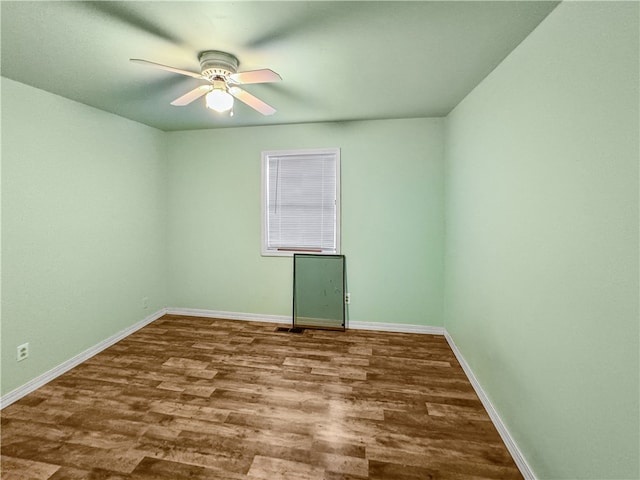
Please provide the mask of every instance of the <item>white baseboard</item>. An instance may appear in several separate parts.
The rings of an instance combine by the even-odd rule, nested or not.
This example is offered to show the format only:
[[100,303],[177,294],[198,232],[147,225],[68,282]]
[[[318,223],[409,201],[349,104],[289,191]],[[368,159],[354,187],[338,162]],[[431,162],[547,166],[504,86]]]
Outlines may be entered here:
[[185,308],[167,308],[165,313],[176,315],[190,316],[210,318],[251,321],[258,322],[279,323],[290,324],[292,320],[291,316],[244,313],[201,309]]
[[[181,308],[167,308],[166,313],[175,315],[194,316],[209,318],[214,318],[263,322],[288,324],[292,324],[292,317],[283,315],[270,315],[220,311],[203,309]],[[393,332],[444,335],[445,331],[444,327],[403,324],[351,321],[347,321],[347,328],[358,330],[367,330]]]
[[418,325],[385,323],[369,322],[351,321],[347,321],[347,328],[357,330],[367,330],[391,332],[441,335],[445,334],[445,327]]
[[106,339],[46,372],[31,380],[23,385],[0,397],[0,410],[6,407],[32,392],[100,352],[161,317],[166,313],[166,309],[162,309],[157,312]]
[[449,333],[445,330],[444,334],[447,341],[457,359],[473,387],[480,400],[490,417],[493,423],[523,476],[527,480],[536,480],[536,476],[505,425],[496,410],[489,398],[482,388],[479,382]]

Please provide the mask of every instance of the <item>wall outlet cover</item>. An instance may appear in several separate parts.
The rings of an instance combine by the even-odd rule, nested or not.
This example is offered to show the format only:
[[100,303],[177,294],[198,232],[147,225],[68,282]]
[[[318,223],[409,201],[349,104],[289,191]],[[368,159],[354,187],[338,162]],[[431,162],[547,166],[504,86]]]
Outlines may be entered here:
[[25,343],[17,347],[17,361],[21,361],[26,359],[29,355],[29,343]]

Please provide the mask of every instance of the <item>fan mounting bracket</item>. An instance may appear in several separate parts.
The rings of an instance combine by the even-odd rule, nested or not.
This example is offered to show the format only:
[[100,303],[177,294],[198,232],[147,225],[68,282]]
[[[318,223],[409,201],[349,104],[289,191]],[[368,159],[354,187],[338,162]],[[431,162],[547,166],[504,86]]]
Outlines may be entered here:
[[210,81],[216,80],[220,77],[227,77],[236,73],[239,65],[239,61],[235,56],[225,52],[219,51],[211,50],[202,52],[199,56],[199,58],[201,69],[201,74]]

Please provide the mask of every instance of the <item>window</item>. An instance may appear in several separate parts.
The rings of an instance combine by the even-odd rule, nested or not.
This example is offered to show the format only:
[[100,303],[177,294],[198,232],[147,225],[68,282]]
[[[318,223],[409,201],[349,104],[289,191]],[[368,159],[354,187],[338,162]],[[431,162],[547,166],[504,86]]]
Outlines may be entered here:
[[262,255],[291,256],[295,253],[339,254],[340,198],[340,149],[320,149],[296,151],[267,151],[262,153]]

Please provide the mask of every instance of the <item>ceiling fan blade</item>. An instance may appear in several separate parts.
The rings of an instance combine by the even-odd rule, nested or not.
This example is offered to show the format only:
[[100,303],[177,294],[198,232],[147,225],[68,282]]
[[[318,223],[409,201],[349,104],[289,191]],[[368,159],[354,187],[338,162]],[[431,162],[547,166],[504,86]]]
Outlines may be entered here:
[[256,97],[244,90],[237,87],[229,87],[229,93],[236,98],[259,112],[260,113],[267,116],[275,113],[277,111],[275,109]]
[[101,15],[109,17],[133,28],[153,35],[163,40],[178,44],[183,43],[183,40],[177,37],[170,31],[151,21],[142,13],[139,13],[138,5],[133,5],[129,2],[98,1],[82,1],[80,2],[74,2],[74,4],[91,10]]
[[269,69],[262,69],[256,70],[236,73],[229,76],[229,78],[233,83],[242,84],[267,83],[281,81],[282,79],[279,74]]
[[189,104],[195,100],[201,97],[213,89],[212,85],[202,85],[171,102],[171,105],[178,106],[184,106]]
[[199,73],[191,72],[168,66],[148,61],[140,59],[130,59],[131,62],[164,70],[188,76],[199,79],[205,78]]
[[[258,35],[246,42],[244,46],[249,49],[257,49],[287,41],[293,42],[307,34],[311,31],[316,32],[324,28],[330,23],[335,23],[335,19],[342,20],[351,9],[340,8],[338,9],[329,7],[323,2],[295,2],[295,5],[287,6],[288,13],[285,21],[268,30],[260,32],[259,28]],[[357,12],[360,10],[353,9]]]

